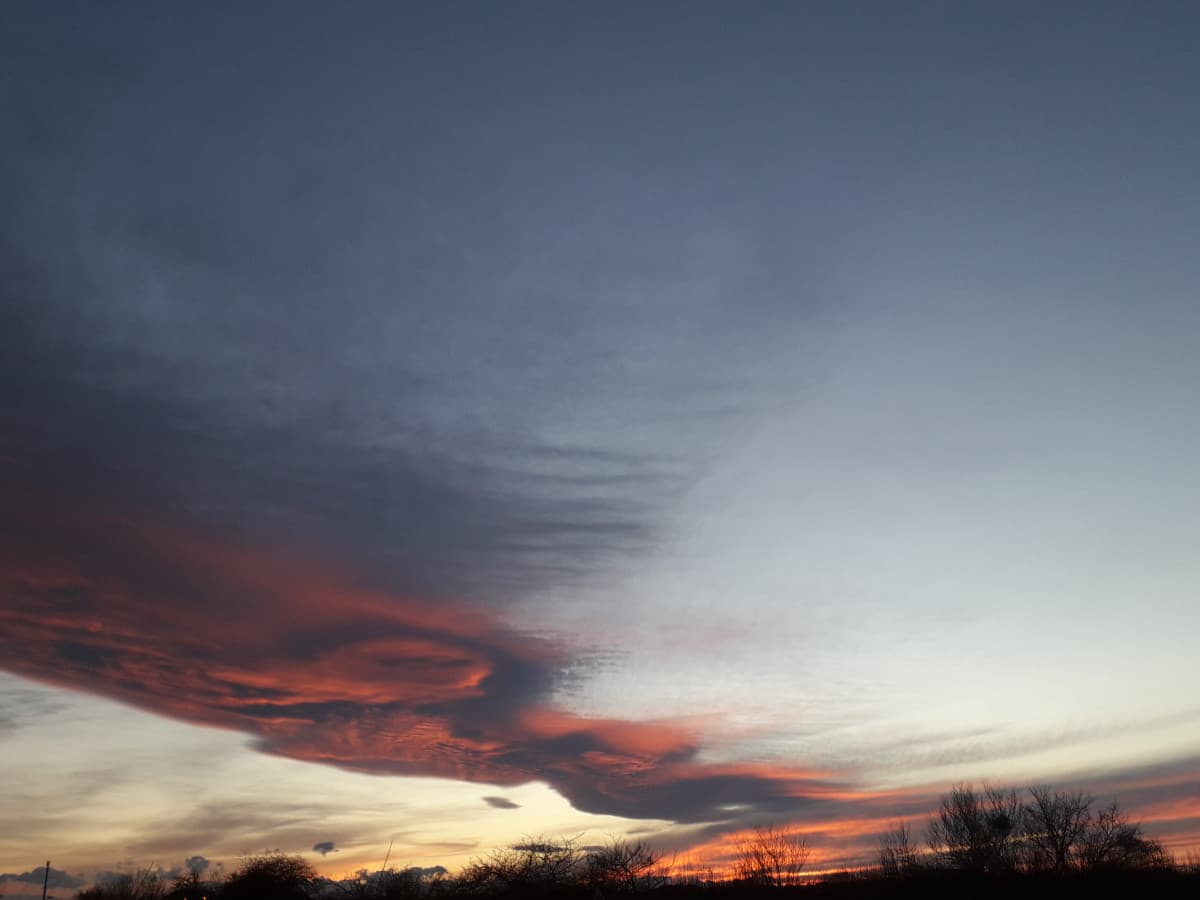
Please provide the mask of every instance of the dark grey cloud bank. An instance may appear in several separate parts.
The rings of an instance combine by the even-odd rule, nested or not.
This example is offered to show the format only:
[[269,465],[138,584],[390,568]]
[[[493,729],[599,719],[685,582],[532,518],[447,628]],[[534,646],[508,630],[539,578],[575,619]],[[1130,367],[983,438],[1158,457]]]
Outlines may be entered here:
[[[530,148],[565,130],[552,115],[568,98],[533,71],[499,94],[489,67],[498,51],[481,20],[473,30],[393,11],[331,19],[313,7],[196,13],[119,5],[102,10],[15,11],[6,49],[8,105],[18,112],[9,147],[0,249],[5,301],[5,458],[39,470],[28,477],[131,498],[226,527],[289,535],[362,561],[364,570],[410,589],[469,594],[490,603],[646,548],[656,507],[696,473],[696,442],[714,408],[729,409],[767,325],[746,311],[761,301],[764,252],[741,237],[706,261],[704,241],[727,241],[723,224],[622,191],[554,156],[533,160]],[[761,310],[788,321],[811,301],[790,287]],[[803,267],[776,252],[775,268]]]
[[[13,127],[6,130],[0,268],[4,298],[4,459],[36,468],[17,476],[116,494],[207,522],[330,548],[387,584],[496,602],[602,568],[651,547],[660,512],[700,469],[716,435],[799,388],[786,359],[807,353],[802,331],[817,311],[841,299],[833,276],[898,186],[950,157],[981,160],[978,201],[1032,170],[1071,193],[1118,167],[1129,131],[1171,127],[1156,86],[1180,74],[1183,30],[1141,20],[1126,6],[1078,17],[1070,4],[1047,17],[1035,5],[996,12],[945,7],[767,10],[733,17],[720,5],[616,5],[600,13],[536,4],[460,13],[365,4],[351,14],[314,3],[177,10],[148,3],[6,9],[3,96]],[[1101,116],[1119,74],[1126,97],[1122,123]],[[1067,174],[1050,164],[1076,144],[1093,149]],[[1166,140],[1145,165],[1177,175]]]
[[[263,749],[372,771],[451,774],[510,782],[544,776],[586,809],[643,810],[627,787],[598,788],[595,768],[573,760],[613,749],[586,725],[563,734],[504,735],[511,745],[484,761],[447,744],[443,760],[398,761],[381,748],[395,715],[446,721],[456,741],[484,740],[551,694],[564,659],[514,651],[510,637],[450,637],[454,657],[486,657],[490,672],[477,699],[376,702],[304,697],[292,687],[300,667],[382,640],[446,642],[442,624],[391,623],[377,613],[330,628],[320,610],[298,611],[284,584],[246,589],[210,548],[206,565],[163,556],[128,527],[81,526],[75,511],[212,536],[228,547],[271,545],[344,567],[354,588],[502,608],[533,593],[605,576],[606,569],[652,551],[662,511],[703,466],[705,443],[757,402],[742,397],[769,347],[811,310],[806,261],[710,215],[684,184],[671,188],[677,203],[618,185],[623,167],[546,146],[571,132],[557,118],[572,101],[544,70],[514,69],[520,83],[497,86],[495,31],[388,11],[331,20],[315,7],[171,13],[151,6],[16,12],[4,44],[6,102],[16,113],[2,188],[15,200],[0,212],[0,396],[6,551],[38,572],[6,587],[15,603],[0,644],[38,644],[17,667],[19,673],[98,690],[164,713],[249,730]],[[307,721],[332,736],[352,727],[367,738],[348,754],[272,731],[276,720]],[[661,813],[707,817],[710,800],[658,787]],[[271,655],[288,671],[268,686],[244,674]],[[241,622],[242,648],[204,636],[214,622]],[[429,659],[427,679],[439,687],[454,674]],[[378,662],[419,671],[420,655]],[[239,680],[206,675],[218,664],[238,670]],[[69,585],[48,585],[56,568],[72,572]],[[683,742],[667,758],[688,759],[696,749]],[[499,22],[515,40],[525,26]]]

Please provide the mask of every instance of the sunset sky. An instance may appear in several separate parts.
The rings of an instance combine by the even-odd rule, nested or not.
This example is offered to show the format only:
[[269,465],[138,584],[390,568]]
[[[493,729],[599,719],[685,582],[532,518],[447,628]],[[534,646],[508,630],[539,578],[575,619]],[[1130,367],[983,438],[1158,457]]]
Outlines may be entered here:
[[382,863],[455,866],[524,835],[635,835],[697,864],[719,864],[737,832],[770,822],[805,832],[820,863],[868,853],[878,833],[907,816],[919,831],[938,794],[960,779],[1076,786],[1119,801],[1172,849],[1200,848],[1200,313],[1200,11],[1191,3],[199,3],[38,3],[0,3],[0,796],[0,871],[8,897],[42,890],[25,875],[51,858],[60,897],[103,872],[201,857],[214,872],[266,847],[301,853],[331,876]]

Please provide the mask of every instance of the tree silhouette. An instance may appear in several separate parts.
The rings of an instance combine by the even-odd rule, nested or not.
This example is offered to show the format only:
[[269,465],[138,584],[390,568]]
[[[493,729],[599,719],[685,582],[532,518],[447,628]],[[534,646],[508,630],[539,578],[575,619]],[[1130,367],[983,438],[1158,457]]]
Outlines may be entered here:
[[887,878],[898,878],[915,872],[920,866],[919,852],[911,841],[910,826],[906,820],[898,823],[881,836],[878,851],[878,864],[882,875]]
[[757,828],[752,834],[742,839],[737,846],[737,860],[735,868],[739,880],[754,884],[781,887],[799,883],[799,876],[809,860],[810,851],[805,838],[775,826]]
[[160,900],[167,894],[168,885],[161,871],[156,867],[143,867],[129,873],[110,875],[101,879],[98,883],[76,895],[79,900]]
[[962,783],[954,786],[950,794],[942,797],[939,810],[929,823],[928,842],[936,860],[954,869],[982,873],[992,873],[1015,870],[1023,810],[1015,790],[998,788],[984,784],[981,792],[976,792],[972,784]]
[[1024,832],[1022,848],[1026,866],[1033,870],[1052,871],[1060,875],[1074,867],[1079,845],[1087,833],[1091,816],[1092,797],[1082,792],[1053,791],[1049,786],[1035,786],[1030,788],[1031,802],[1026,804],[1024,812]]
[[528,838],[507,848],[494,851],[486,857],[471,861],[456,880],[460,891],[469,895],[502,896],[547,896],[577,885],[582,866],[583,856],[578,847],[578,838],[556,839],[538,837]]
[[245,858],[241,866],[228,878],[221,892],[222,900],[305,900],[309,896],[316,873],[311,864],[301,857],[276,851]]
[[1114,801],[1091,818],[1081,841],[1079,856],[1081,866],[1088,871],[1140,870],[1170,867],[1171,860],[1160,842],[1145,836],[1139,823],[1130,823]]
[[590,851],[583,861],[583,881],[588,887],[605,894],[634,892],[652,885],[654,869],[660,861],[660,855],[652,851],[648,844],[643,841],[630,841],[612,837],[604,846]]

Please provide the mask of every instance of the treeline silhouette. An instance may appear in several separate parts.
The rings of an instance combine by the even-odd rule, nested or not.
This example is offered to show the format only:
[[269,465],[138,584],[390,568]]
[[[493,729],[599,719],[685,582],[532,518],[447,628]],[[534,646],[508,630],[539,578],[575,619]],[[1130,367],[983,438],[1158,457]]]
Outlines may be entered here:
[[644,842],[615,838],[600,846],[581,846],[579,838],[530,838],[475,859],[453,877],[443,867],[362,870],[339,881],[319,876],[305,858],[276,851],[245,858],[232,875],[217,881],[205,880],[199,871],[173,878],[149,869],[107,879],[77,894],[78,900],[452,900],[459,898],[586,898],[590,900],[638,895],[666,898],[788,896],[855,898],[892,897],[957,898],[1099,896],[1200,898],[1200,854],[1179,862],[1113,803],[1099,808],[1089,794],[1035,785],[1022,794],[1011,788],[955,784],[930,817],[922,842],[914,838],[910,823],[900,821],[880,837],[873,860],[822,874],[807,872],[811,849],[803,836],[780,827],[762,827],[746,834],[734,845],[733,860],[723,874],[683,872]]

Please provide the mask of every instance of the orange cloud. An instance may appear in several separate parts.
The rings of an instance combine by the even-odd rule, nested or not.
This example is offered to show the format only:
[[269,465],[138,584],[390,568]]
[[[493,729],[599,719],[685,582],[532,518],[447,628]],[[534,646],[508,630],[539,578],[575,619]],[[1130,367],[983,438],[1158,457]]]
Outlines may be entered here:
[[[0,548],[0,666],[23,676],[115,698],[157,713],[250,734],[263,752],[366,772],[434,776],[509,785],[538,780],[551,784],[581,810],[707,824],[706,836],[687,851],[691,857],[729,862],[741,826],[778,821],[803,834],[813,847],[815,866],[850,855],[870,855],[875,837],[900,818],[922,819],[936,803],[938,788],[865,792],[834,771],[764,763],[704,763],[701,737],[710,723],[693,720],[628,721],[579,716],[548,704],[557,674],[569,660],[569,650],[514,628],[494,614],[465,602],[399,596],[359,583],[353,575],[310,555],[248,546],[125,513],[81,511],[47,500],[26,509],[20,536]],[[1132,814],[1167,830],[1172,846],[1200,829],[1194,765],[1099,779],[1091,787],[1098,795],[1119,794]]]
[[540,737],[561,738],[585,734],[597,739],[610,751],[637,756],[665,757],[681,753],[690,754],[696,750],[696,738],[677,722],[630,722],[615,720],[579,717],[563,711],[543,707],[523,710],[518,721],[521,730]]
[[506,784],[545,779],[583,810],[697,821],[719,819],[730,804],[778,803],[838,790],[823,773],[700,764],[698,731],[682,720],[637,722],[577,716],[547,704],[557,673],[568,659],[566,649],[516,630],[492,614],[464,602],[398,596],[360,585],[351,574],[307,555],[290,555],[275,548],[248,547],[127,513],[81,511],[47,501],[29,506],[26,538],[0,549],[0,590],[15,600],[0,611],[5,668],[25,676],[121,700],[161,714],[249,733],[266,752],[369,772],[431,775]]

